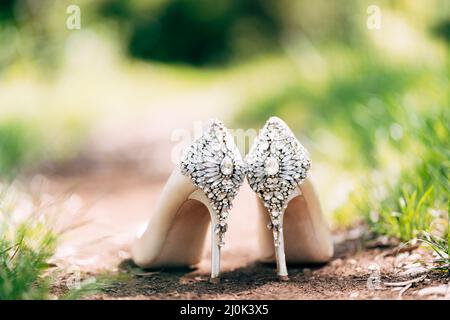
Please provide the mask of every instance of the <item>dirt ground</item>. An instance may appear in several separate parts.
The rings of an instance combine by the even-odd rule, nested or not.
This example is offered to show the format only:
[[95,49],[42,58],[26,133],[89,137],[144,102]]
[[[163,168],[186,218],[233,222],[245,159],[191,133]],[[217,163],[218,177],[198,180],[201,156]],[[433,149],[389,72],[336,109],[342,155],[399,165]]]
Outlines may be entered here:
[[[51,176],[48,181],[49,194],[66,194],[69,203],[78,204],[79,218],[86,222],[66,233],[55,257],[55,263],[62,268],[69,270],[68,279],[76,266],[84,278],[100,276],[107,272],[115,279],[105,287],[102,293],[88,296],[87,299],[436,299],[450,299],[449,279],[435,272],[427,272],[416,262],[430,259],[430,253],[423,249],[386,247],[383,243],[370,245],[363,239],[364,231],[361,227],[334,234],[335,256],[330,263],[320,266],[289,266],[290,282],[280,282],[276,279],[274,266],[258,263],[258,247],[255,222],[256,202],[251,190],[245,185],[235,201],[235,205],[230,218],[225,247],[222,256],[222,282],[216,286],[208,282],[209,260],[208,241],[205,242],[205,257],[196,269],[160,270],[141,270],[132,265],[129,259],[129,247],[137,230],[146,224],[164,181],[140,174],[132,168],[123,167],[101,173],[67,176]],[[368,280],[371,274],[370,268],[374,265],[380,269],[380,285],[375,289],[368,288]],[[64,281],[54,291],[64,291]],[[416,283],[397,283],[416,279]],[[422,290],[430,287],[435,288],[429,292]]]
[[[421,297],[416,294],[423,288],[441,283],[446,280],[436,275],[430,275],[422,282],[400,296],[398,291],[393,291],[387,287],[383,287],[378,290],[368,290],[367,285],[368,273],[358,268],[358,264],[365,264],[372,260],[380,251],[376,250],[371,252],[366,252],[344,259],[337,258],[330,264],[320,267],[305,267],[295,266],[289,268],[290,276],[290,282],[278,282],[274,276],[274,267],[253,262],[239,268],[225,271],[222,276],[222,283],[218,285],[208,284],[207,275],[195,272],[189,273],[185,271],[163,271],[141,276],[134,276],[131,280],[115,283],[103,294],[90,297],[97,299],[198,299],[312,299],[316,300],[331,299],[416,299]],[[390,271],[383,275],[383,281],[397,281],[400,279],[394,276]]]
[[[179,108],[180,103],[175,103],[143,118],[141,122],[107,125],[93,133],[92,139],[75,160],[62,166],[49,166],[41,171],[42,175],[31,175],[27,178],[35,191],[56,203],[62,203],[64,214],[58,217],[56,224],[65,230],[53,261],[59,270],[63,270],[63,276],[54,289],[56,295],[68,290],[66,281],[80,275],[83,279],[92,277],[101,278],[106,273],[111,280],[101,293],[85,297],[91,299],[364,299],[432,299],[437,298],[450,299],[449,279],[437,273],[427,272],[417,262],[431,260],[429,251],[420,249],[400,251],[383,243],[370,245],[364,240],[365,230],[360,227],[351,230],[334,232],[335,256],[331,262],[322,266],[289,266],[290,282],[277,282],[274,266],[258,264],[257,225],[255,221],[257,214],[255,196],[248,185],[244,184],[235,200],[229,219],[229,229],[226,235],[226,244],[222,251],[221,268],[221,284],[213,285],[208,282],[210,264],[208,238],[205,242],[204,258],[194,270],[141,270],[131,266],[129,249],[137,231],[145,226],[173,165],[171,161],[160,161],[170,158],[173,145],[170,141],[171,134],[178,128],[191,130],[193,119],[205,119],[211,115],[217,117],[224,108]],[[377,290],[369,289],[367,284],[373,265],[379,268],[381,279]],[[412,280],[417,282],[399,284],[395,287],[386,283]],[[175,120],[170,114],[180,115]]]

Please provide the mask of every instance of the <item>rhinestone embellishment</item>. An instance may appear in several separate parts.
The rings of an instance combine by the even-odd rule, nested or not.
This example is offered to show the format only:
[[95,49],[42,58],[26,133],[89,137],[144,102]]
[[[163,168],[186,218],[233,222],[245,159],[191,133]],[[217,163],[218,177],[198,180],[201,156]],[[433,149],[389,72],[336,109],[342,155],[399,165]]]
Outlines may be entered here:
[[268,227],[274,231],[275,244],[277,246],[279,234],[282,228],[281,213],[286,207],[288,198],[297,186],[303,182],[306,177],[311,164],[307,150],[303,147],[285,123],[279,118],[273,117],[269,119],[252,146],[250,151],[246,158],[247,168],[247,178],[251,187],[263,201],[270,215],[270,222]]
[[221,163],[220,170],[222,174],[228,176],[232,174],[233,170],[233,165],[234,167],[232,160],[227,156],[225,156],[222,161]]
[[279,170],[279,164],[277,159],[273,157],[269,157],[265,162],[265,171],[267,175],[272,176],[277,174]]
[[192,180],[193,184],[202,190],[207,196],[218,219],[218,223],[214,227],[214,232],[218,235],[220,246],[224,245],[224,235],[228,228],[226,220],[228,216],[228,212],[232,207],[232,202],[243,182],[246,171],[246,167],[236,146],[231,135],[220,121],[214,120],[210,125],[203,135],[192,144],[184,155],[181,162],[181,172]]

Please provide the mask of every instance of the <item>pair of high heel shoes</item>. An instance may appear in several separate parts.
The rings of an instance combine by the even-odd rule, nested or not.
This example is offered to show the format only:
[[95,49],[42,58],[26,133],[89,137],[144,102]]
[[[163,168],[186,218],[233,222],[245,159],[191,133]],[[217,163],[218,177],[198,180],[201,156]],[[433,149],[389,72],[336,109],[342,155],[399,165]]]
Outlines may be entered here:
[[261,248],[261,262],[276,262],[278,275],[281,280],[288,280],[287,263],[322,263],[329,260],[333,253],[333,246],[329,230],[323,218],[319,202],[312,185],[307,176],[311,163],[307,152],[284,122],[280,118],[272,117],[267,122],[252,146],[244,162],[231,136],[221,121],[213,121],[198,140],[194,141],[185,154],[179,168],[175,168],[164,188],[159,201],[144,233],[137,238],[132,247],[132,258],[137,265],[144,268],[174,267],[194,265],[200,261],[207,228],[211,220],[211,282],[215,283],[219,282],[220,262],[220,252],[228,226],[227,219],[233,201],[246,175],[250,186],[259,197],[260,222],[259,237]]

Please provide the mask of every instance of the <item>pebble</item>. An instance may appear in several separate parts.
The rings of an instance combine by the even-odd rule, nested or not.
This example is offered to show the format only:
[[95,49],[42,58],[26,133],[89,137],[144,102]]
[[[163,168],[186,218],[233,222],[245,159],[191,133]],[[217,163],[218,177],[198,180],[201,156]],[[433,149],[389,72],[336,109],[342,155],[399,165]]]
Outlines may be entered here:
[[403,260],[409,257],[409,253],[407,252],[403,252],[405,253],[401,253],[396,256],[396,259],[398,262]]
[[404,266],[404,269],[412,269],[417,268],[423,266],[419,263],[412,263],[414,264],[409,264]]
[[416,266],[414,267],[406,268],[406,270],[399,273],[399,276],[418,276],[423,274],[428,273],[429,270],[427,268],[420,266]]
[[371,264],[367,267],[368,271],[373,272],[381,271],[380,270],[380,268],[378,264],[374,263]]
[[339,258],[331,262],[331,264],[333,267],[337,267],[342,266],[343,262],[342,259]]
[[409,261],[414,261],[421,260],[422,258],[422,256],[421,255],[417,253],[415,253],[411,254],[408,258]]

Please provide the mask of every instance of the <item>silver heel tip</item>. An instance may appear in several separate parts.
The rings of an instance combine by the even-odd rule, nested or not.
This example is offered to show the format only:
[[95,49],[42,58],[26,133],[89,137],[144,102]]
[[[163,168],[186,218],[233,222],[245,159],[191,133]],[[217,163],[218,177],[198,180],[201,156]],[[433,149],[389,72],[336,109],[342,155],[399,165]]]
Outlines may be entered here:
[[215,284],[219,284],[220,282],[220,278],[218,277],[213,277],[215,278],[210,278],[209,281],[210,283]]
[[289,279],[288,275],[278,275],[278,280],[284,282],[291,280]]

